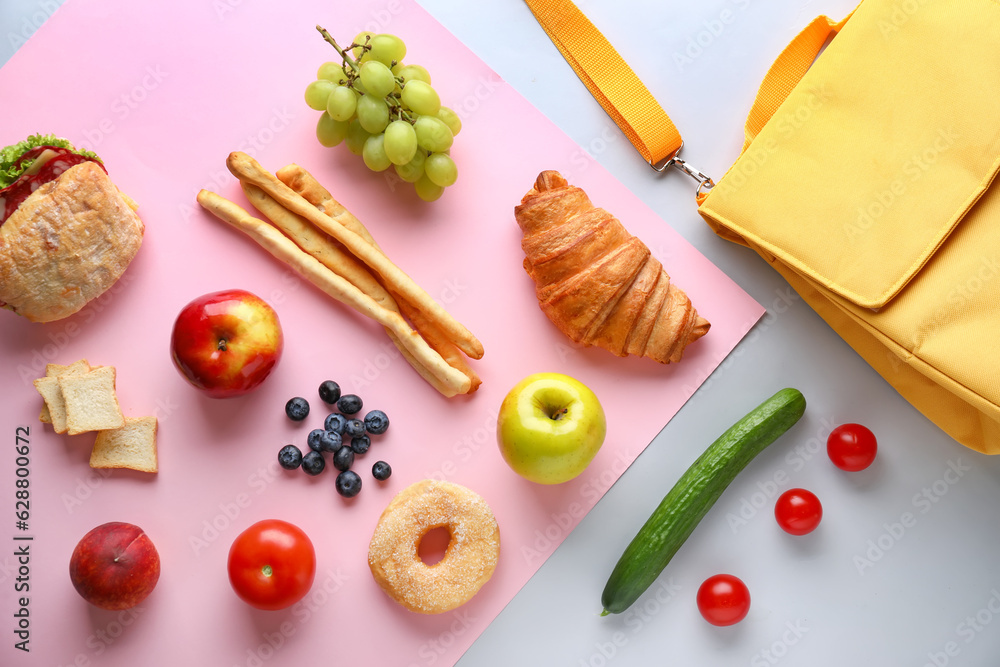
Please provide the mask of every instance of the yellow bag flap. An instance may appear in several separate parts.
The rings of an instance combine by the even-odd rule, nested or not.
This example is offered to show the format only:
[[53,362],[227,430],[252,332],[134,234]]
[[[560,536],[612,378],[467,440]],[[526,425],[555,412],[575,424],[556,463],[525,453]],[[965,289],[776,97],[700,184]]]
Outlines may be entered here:
[[738,237],[768,252],[803,275],[862,308],[877,309],[886,305],[920,270],[991,183],[1000,165],[1000,5],[993,0],[865,0],[729,171],[703,201],[700,211],[715,229],[729,238]]

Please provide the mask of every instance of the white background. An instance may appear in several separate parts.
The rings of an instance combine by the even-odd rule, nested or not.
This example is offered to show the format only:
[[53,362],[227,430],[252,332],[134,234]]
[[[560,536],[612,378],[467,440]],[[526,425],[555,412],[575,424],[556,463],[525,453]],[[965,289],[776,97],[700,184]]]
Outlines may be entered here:
[[[754,253],[716,238],[695,211],[693,182],[678,173],[656,176],[584,88],[520,0],[421,0],[422,5],[535,105],[764,306],[769,313],[677,415],[463,657],[459,665],[839,665],[986,666],[1000,663],[1000,520],[1000,461],[962,448],[908,405],[812,312]],[[824,12],[839,19],[853,8],[855,0],[632,0],[625,2],[577,1],[580,7],[615,46],[674,119],[686,139],[685,158],[709,174],[721,175],[739,153],[744,118],[762,77],[775,56],[813,16]],[[599,618],[601,589],[620,553],[679,475],[724,429],[780,386],[799,387],[810,403],[805,417],[788,435],[754,461],[723,496],[647,594],[624,615]],[[748,583],[754,603],[747,619],[731,628],[712,628],[699,617],[693,598],[700,582],[719,571],[735,573]],[[850,421],[866,424],[879,436],[880,454],[875,466],[861,473],[840,473],[825,459],[825,438],[834,425]],[[781,533],[771,515],[775,494],[794,485],[811,489],[824,501],[825,519],[816,533],[798,539]],[[60,0],[1,0],[0,5],[0,65],[58,8]],[[373,626],[373,651],[382,638]]]

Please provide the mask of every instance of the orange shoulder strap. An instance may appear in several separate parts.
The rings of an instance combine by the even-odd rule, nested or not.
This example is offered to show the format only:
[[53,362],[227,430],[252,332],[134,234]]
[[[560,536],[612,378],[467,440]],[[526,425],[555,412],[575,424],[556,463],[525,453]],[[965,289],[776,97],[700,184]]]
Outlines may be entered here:
[[592,94],[638,150],[644,159],[652,165],[660,164],[676,154],[682,145],[681,136],[671,120],[646,87],[601,33],[571,0],[525,0],[539,23]]
[[[601,33],[571,0],[524,0],[538,21],[582,81],[647,162],[660,172],[669,164],[679,167],[704,185],[712,185],[711,179],[676,158],[683,143],[679,132],[669,117],[650,92]],[[837,33],[851,15],[838,23],[823,15],[815,19],[784,49],[765,76],[746,122],[744,150],[763,127],[806,72],[830,36]]]

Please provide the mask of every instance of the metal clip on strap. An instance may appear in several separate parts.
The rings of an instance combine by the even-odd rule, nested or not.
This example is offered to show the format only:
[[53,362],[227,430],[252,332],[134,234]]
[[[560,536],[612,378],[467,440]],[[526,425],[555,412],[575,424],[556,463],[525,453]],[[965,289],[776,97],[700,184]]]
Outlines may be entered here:
[[709,176],[679,157],[680,150],[683,148],[683,142],[680,148],[671,155],[656,163],[650,162],[650,166],[658,173],[662,173],[671,167],[675,168],[693,178],[699,183],[698,191],[699,195],[703,190],[711,190],[715,185],[714,180]]
[[[711,178],[678,157],[683,144],[681,136],[673,122],[634,72],[602,34],[571,0],[525,0],[541,26],[591,93],[655,171],[661,173],[673,165],[699,182],[698,194],[715,186]],[[668,152],[668,157],[654,163],[653,159]]]

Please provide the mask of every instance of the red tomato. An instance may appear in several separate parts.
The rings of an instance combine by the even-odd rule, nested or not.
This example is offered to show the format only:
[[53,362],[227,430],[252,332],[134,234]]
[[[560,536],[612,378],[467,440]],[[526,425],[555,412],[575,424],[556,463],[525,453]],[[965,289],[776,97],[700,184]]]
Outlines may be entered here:
[[255,608],[269,610],[277,610],[286,608],[301,600],[310,589],[315,576],[316,562],[314,547],[305,533],[297,526],[281,520],[263,520],[252,525],[235,539],[230,549],[228,561],[228,573],[233,589],[243,601]]
[[850,423],[837,426],[828,437],[827,448],[829,458],[838,468],[848,471],[859,471],[869,467],[876,457],[877,449],[877,442],[874,434],[867,428],[859,424]]
[[728,626],[737,623],[747,616],[750,606],[750,596],[749,591],[743,581],[733,575],[725,574],[719,574],[711,576],[701,585],[697,593],[697,603],[699,610],[706,621],[717,626]]
[[822,516],[822,506],[816,495],[807,490],[799,488],[793,488],[781,494],[776,502],[774,512],[778,525],[786,532],[793,535],[804,535],[813,531],[820,523]]

